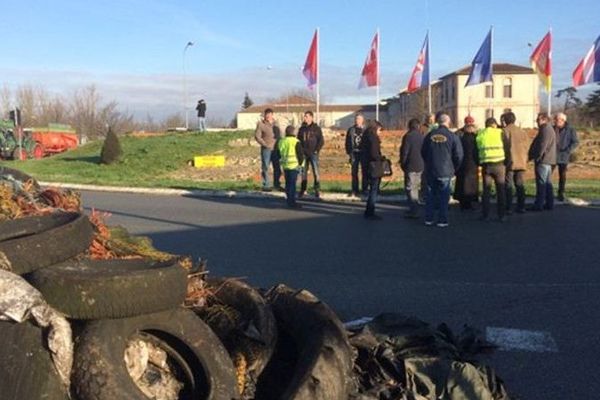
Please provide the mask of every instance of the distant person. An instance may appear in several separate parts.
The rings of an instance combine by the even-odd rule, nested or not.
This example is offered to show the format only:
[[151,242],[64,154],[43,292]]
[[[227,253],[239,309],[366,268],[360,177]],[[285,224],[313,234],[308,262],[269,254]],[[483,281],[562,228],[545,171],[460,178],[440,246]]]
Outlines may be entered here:
[[198,120],[198,128],[200,132],[205,132],[206,130],[206,121],[205,123],[206,115],[206,107],[207,109],[206,103],[203,98],[198,101],[198,102],[196,107]]
[[408,208],[409,208],[405,214],[405,218],[418,218],[419,200],[422,182],[422,177],[424,169],[424,162],[421,153],[424,137],[421,131],[421,125],[418,119],[412,118],[408,123],[408,132],[403,136],[400,148],[400,165],[404,173],[404,188],[407,196]]
[[296,137],[296,129],[292,126],[288,126],[285,131],[285,137],[280,139],[277,145],[280,158],[281,167],[283,168],[285,179],[285,189],[287,205],[292,208],[300,208],[300,205],[296,201],[296,186],[299,170],[304,160],[303,150],[299,140]]
[[263,117],[257,124],[255,132],[255,140],[261,145],[261,168],[262,190],[266,192],[271,192],[272,188],[269,176],[269,166],[273,163],[273,171],[275,187],[280,189],[280,177],[281,173],[279,164],[275,150],[276,139],[275,126],[274,113],[272,109],[268,108],[264,110]]
[[552,167],[556,165],[557,155],[556,134],[550,122],[550,116],[546,113],[539,113],[537,118],[538,132],[529,149],[528,156],[529,160],[534,161],[535,167],[536,189],[536,196],[534,205],[528,210],[532,211],[553,210],[554,198],[552,180]]
[[478,162],[482,169],[483,190],[482,203],[482,220],[489,219],[492,183],[495,184],[497,203],[497,214],[500,222],[505,222],[506,206],[506,190],[505,186],[506,176],[506,166],[510,164],[510,145],[509,140],[505,132],[499,127],[495,118],[488,118],[485,122],[485,128],[477,133],[476,137]]
[[380,216],[375,214],[375,207],[382,177],[372,168],[371,162],[381,162],[382,160],[380,134],[383,128],[382,124],[378,121],[372,121],[364,134],[363,141],[365,162],[369,165],[369,189],[367,202],[364,217],[371,220],[381,220]]
[[507,112],[501,117],[505,131],[510,143],[510,147],[511,163],[507,169],[506,178],[506,208],[509,215],[512,209],[514,189],[516,189],[517,202],[515,212],[520,213],[525,213],[525,197],[526,195],[524,183],[524,176],[527,166],[527,161],[529,145],[530,141],[527,132],[515,125],[516,117],[513,112]]
[[473,203],[477,203],[479,199],[479,166],[477,162],[477,150],[476,137],[477,131],[474,118],[469,115],[464,120],[464,125],[457,133],[462,145],[464,156],[461,165],[457,171],[456,178],[456,185],[454,193],[454,198],[459,201],[461,210],[474,210]]
[[557,137],[557,161],[559,176],[559,184],[557,200],[562,202],[564,199],[565,188],[567,179],[567,170],[571,155],[579,143],[577,133],[573,127],[568,123],[566,114],[561,112],[555,115],[555,129]]
[[462,163],[463,155],[463,150],[459,138],[449,129],[451,122],[450,116],[441,112],[437,117],[438,128],[428,133],[424,140],[421,152],[425,165],[427,184],[428,190],[426,199],[425,220],[425,225],[430,226],[434,225],[434,212],[437,205],[439,212],[437,226],[442,228],[449,226],[448,217],[448,210],[450,195],[450,188],[451,180],[455,173]]
[[365,130],[365,123],[364,116],[360,113],[355,115],[354,125],[349,128],[346,135],[345,147],[347,155],[349,156],[349,162],[351,166],[351,196],[357,196],[360,194],[359,189],[359,169],[360,167],[361,174],[360,185],[362,194],[366,192],[368,187],[368,173],[367,168],[361,157],[362,151],[361,143]]
[[314,115],[312,111],[305,111],[303,118],[303,123],[300,128],[298,134],[298,138],[302,146],[304,154],[304,166],[302,172],[301,190],[298,197],[301,198],[306,194],[308,179],[308,168],[311,167],[314,180],[314,191],[316,199],[320,198],[319,156],[319,154],[324,144],[324,140],[322,130],[314,121]]

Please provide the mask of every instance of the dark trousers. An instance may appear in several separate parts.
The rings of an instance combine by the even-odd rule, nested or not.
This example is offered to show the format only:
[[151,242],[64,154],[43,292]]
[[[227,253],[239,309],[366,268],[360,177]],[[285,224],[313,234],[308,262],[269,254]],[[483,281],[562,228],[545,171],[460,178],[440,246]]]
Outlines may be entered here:
[[505,215],[506,209],[506,191],[505,187],[506,175],[506,168],[503,162],[499,162],[497,163],[488,163],[483,165],[482,172],[483,185],[482,208],[483,217],[488,217],[490,209],[490,201],[492,184],[495,184],[497,203],[497,213],[499,218],[501,218]]
[[549,210],[553,209],[554,199],[552,179],[552,167],[548,164],[537,163],[535,166],[536,188],[536,196],[534,208],[540,210],[544,208]]
[[434,177],[425,175],[427,180],[427,192],[425,206],[425,222],[434,222],[434,217],[435,209],[437,208],[439,213],[438,218],[438,222],[443,223],[448,223],[448,212],[451,188],[451,177]]
[[359,154],[351,154],[351,165],[352,193],[359,193],[359,168],[361,173],[360,182],[361,191],[365,193],[368,189],[369,180],[368,173],[368,169],[366,163],[362,161]]
[[273,165],[273,178],[275,187],[280,187],[281,170],[279,158],[275,151],[265,147],[261,147],[261,170],[262,188],[270,188],[271,184],[269,178],[269,165]]
[[319,155],[316,153],[305,157],[302,173],[301,192],[305,192],[307,188],[308,180],[308,173],[309,165],[312,170],[314,181],[314,189],[317,193],[320,189],[319,161]]
[[558,195],[560,198],[564,197],[565,188],[566,184],[567,176],[568,164],[558,164],[559,184],[558,191]]
[[517,211],[523,211],[525,207],[525,197],[524,176],[525,170],[506,170],[506,210],[512,210],[513,196],[516,189],[517,205]]
[[284,170],[285,182],[285,189],[287,204],[290,205],[294,205],[296,202],[296,184],[299,171],[296,169],[286,170],[288,169]]
[[381,178],[370,178],[369,183],[369,191],[366,208],[365,212],[365,216],[373,216],[375,212],[375,207],[378,195],[380,184],[381,182]]

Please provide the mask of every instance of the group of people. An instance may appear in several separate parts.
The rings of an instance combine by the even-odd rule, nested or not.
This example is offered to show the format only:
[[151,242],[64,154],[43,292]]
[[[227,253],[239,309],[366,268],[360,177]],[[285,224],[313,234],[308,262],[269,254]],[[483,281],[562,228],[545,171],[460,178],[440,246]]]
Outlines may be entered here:
[[[459,201],[461,210],[472,210],[481,199],[481,219],[489,220],[492,186],[495,186],[498,220],[502,222],[513,212],[552,210],[554,206],[554,195],[551,172],[558,166],[559,178],[558,201],[564,201],[567,170],[571,154],[578,144],[577,132],[568,124],[565,113],[556,114],[553,121],[546,112],[537,115],[538,132],[531,144],[527,132],[516,125],[516,115],[510,111],[502,114],[499,124],[494,117],[486,119],[484,128],[478,130],[472,116],[466,116],[462,129],[452,132],[450,116],[441,112],[421,123],[418,119],[411,119],[400,147],[399,162],[404,175],[404,185],[408,203],[407,218],[419,218],[419,206],[425,204],[425,226],[447,227],[449,202],[452,192],[452,182],[455,178],[454,198]],[[285,190],[288,207],[299,208],[296,199],[305,196],[308,185],[308,170],[312,171],[315,197],[320,199],[319,155],[324,143],[323,130],[315,123],[312,111],[305,111],[300,129],[288,125],[283,138],[274,120],[273,109],[266,109],[255,130],[255,138],[261,147],[261,174],[263,191]],[[368,219],[381,219],[374,211],[382,177],[381,165],[384,160],[381,150],[380,134],[384,126],[378,121],[366,121],[362,114],[356,114],[353,126],[347,130],[345,146],[351,168],[351,196],[368,195],[364,215]],[[534,205],[525,209],[524,175],[530,161],[534,162],[536,193]],[[297,194],[296,185],[299,173],[301,177],[300,190]],[[283,169],[285,188],[281,187],[281,173]],[[269,168],[273,166],[273,183],[270,178]],[[480,194],[480,174],[483,188]]]
[[[509,111],[502,115],[499,123],[493,118],[487,118],[484,129],[477,129],[471,115],[465,118],[465,125],[454,133],[450,129],[450,117],[443,113],[437,113],[434,124],[420,124],[419,120],[413,118],[408,124],[408,133],[403,137],[400,149],[400,163],[404,173],[405,189],[408,197],[409,209],[405,216],[409,218],[418,218],[418,205],[425,197],[425,224],[431,226],[435,224],[440,227],[448,227],[448,209],[452,180],[456,177],[454,198],[459,201],[461,210],[471,210],[480,199],[479,174],[482,178],[483,192],[481,196],[481,220],[490,219],[490,200],[493,186],[495,186],[498,220],[502,222],[513,212],[552,210],[554,206],[554,194],[552,182],[552,173],[557,165],[559,172],[558,201],[564,201],[567,168],[573,151],[578,145],[577,133],[568,123],[565,113],[556,114],[553,122],[547,113],[540,113],[537,117],[538,132],[531,144],[527,132],[517,126],[515,113]],[[530,160],[534,163],[536,194],[534,204],[525,209],[525,196],[524,175]],[[516,193],[516,204],[513,209],[513,200]]]

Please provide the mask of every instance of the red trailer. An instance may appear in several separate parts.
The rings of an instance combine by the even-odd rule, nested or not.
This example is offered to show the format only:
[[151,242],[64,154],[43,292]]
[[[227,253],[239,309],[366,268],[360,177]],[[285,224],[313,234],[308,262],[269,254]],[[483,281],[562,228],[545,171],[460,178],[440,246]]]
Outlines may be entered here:
[[[56,124],[49,124],[48,127],[36,128],[31,128],[32,138],[41,145],[44,151],[42,156],[60,153],[77,147],[79,143],[79,139],[75,130],[68,125]],[[35,153],[34,158],[42,158]]]

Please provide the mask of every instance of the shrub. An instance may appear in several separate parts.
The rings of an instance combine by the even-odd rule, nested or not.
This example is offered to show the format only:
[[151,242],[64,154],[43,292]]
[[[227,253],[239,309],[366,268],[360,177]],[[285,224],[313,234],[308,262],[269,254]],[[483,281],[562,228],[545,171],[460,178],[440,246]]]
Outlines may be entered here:
[[122,154],[121,146],[118,138],[116,134],[109,128],[101,151],[100,160],[101,164],[111,164],[119,161]]

